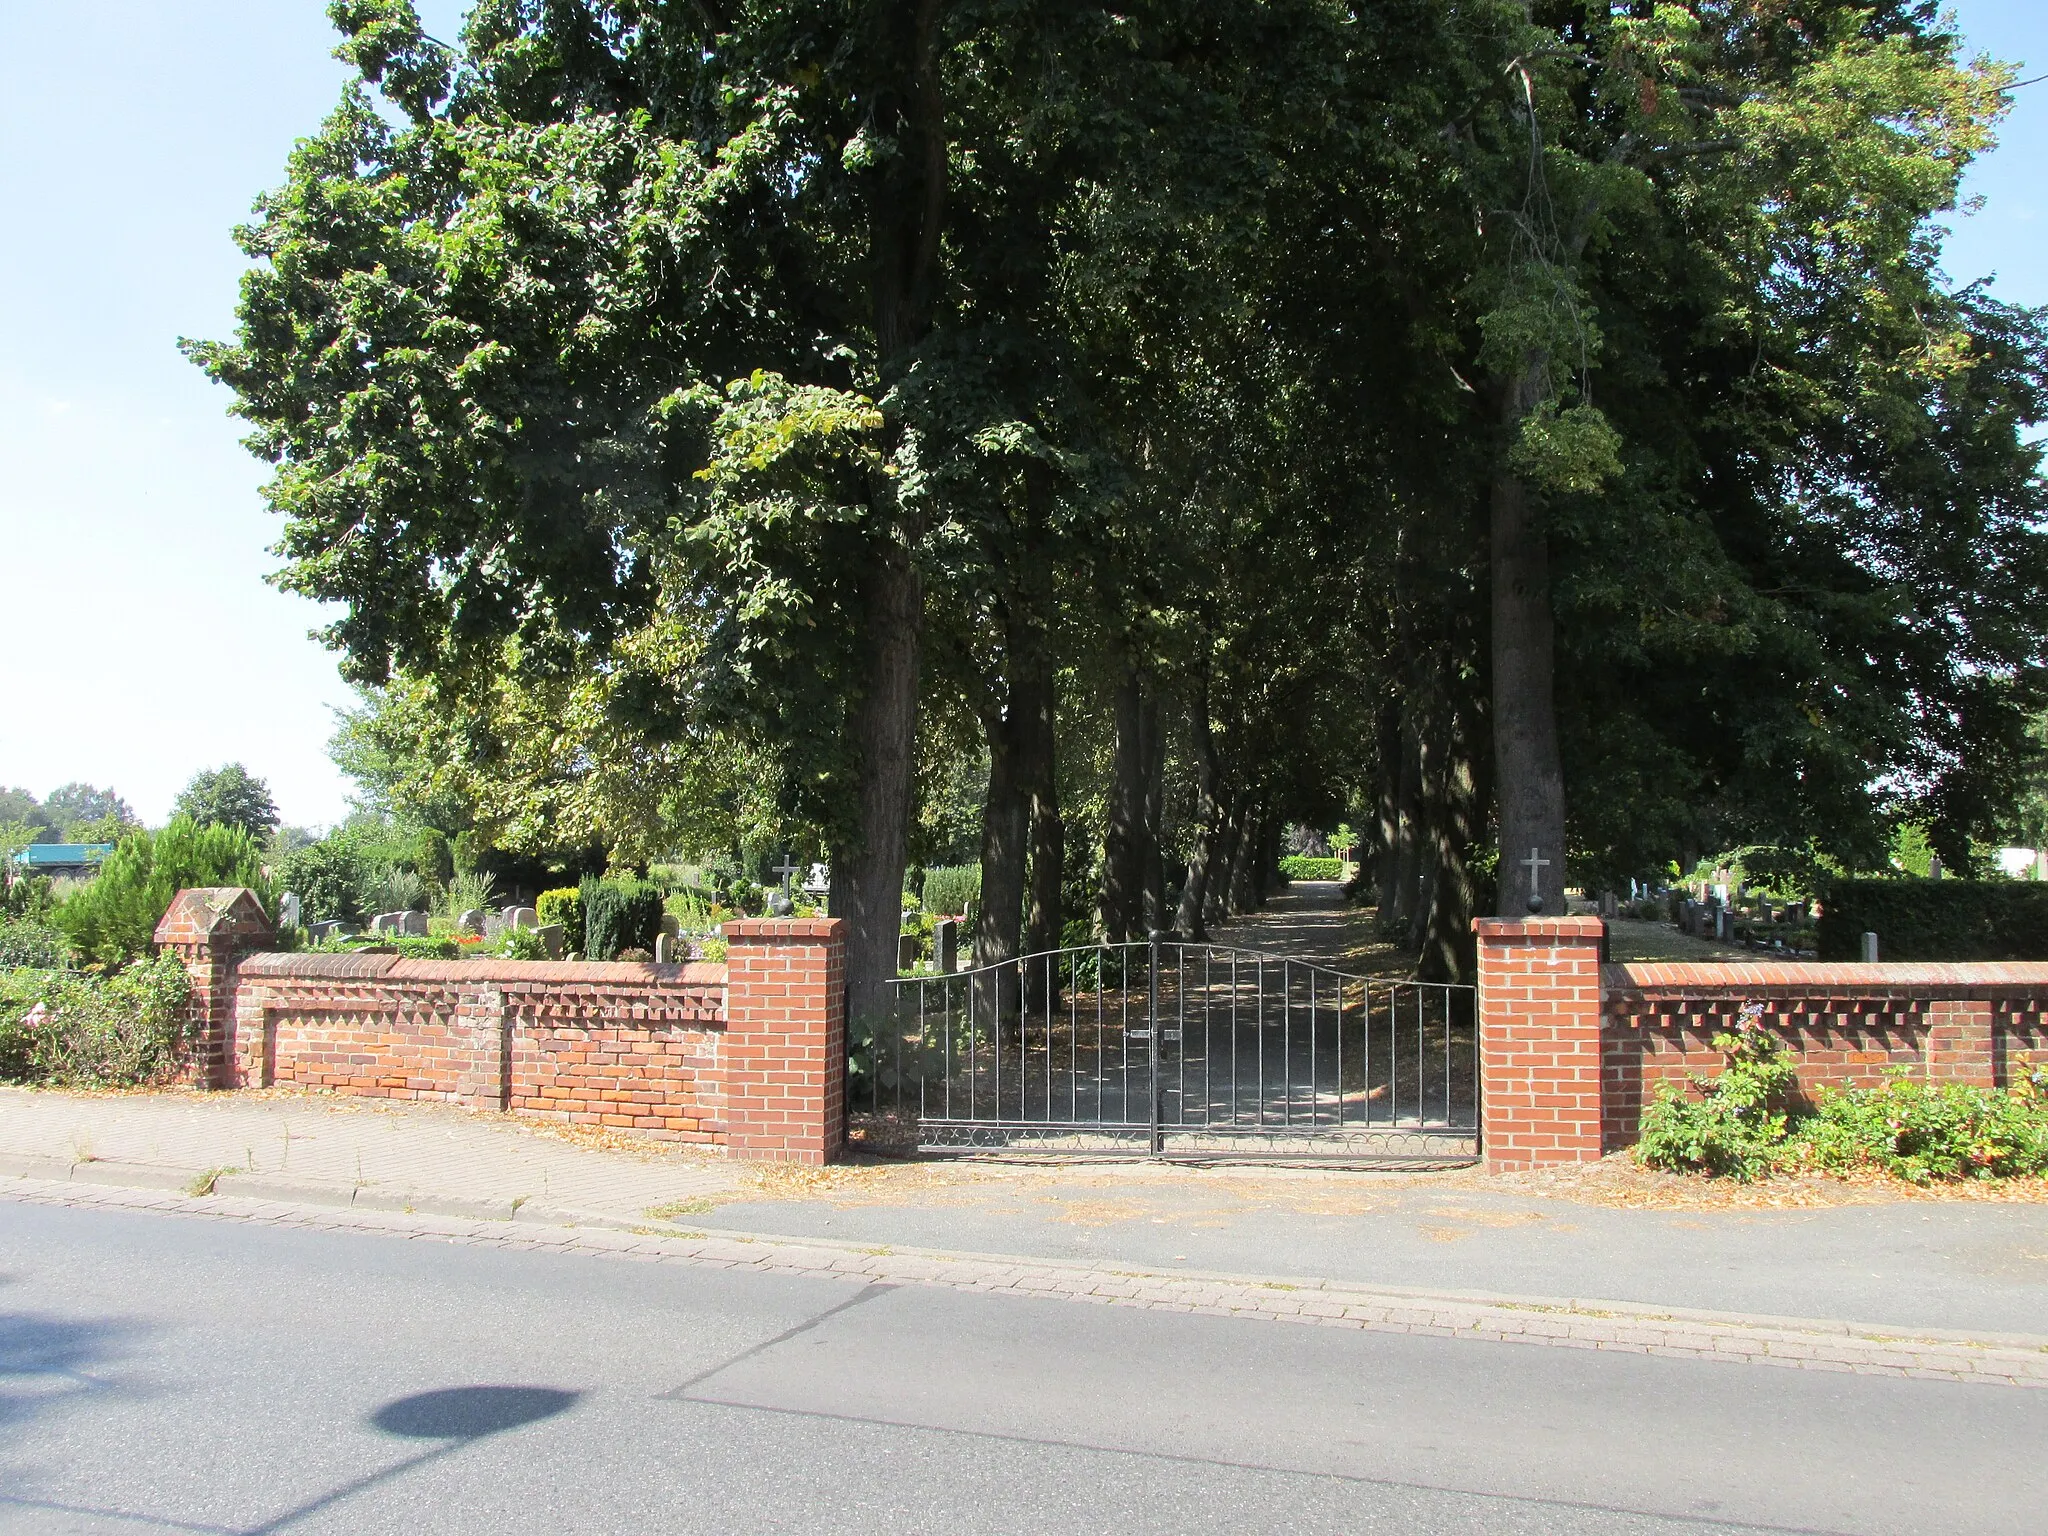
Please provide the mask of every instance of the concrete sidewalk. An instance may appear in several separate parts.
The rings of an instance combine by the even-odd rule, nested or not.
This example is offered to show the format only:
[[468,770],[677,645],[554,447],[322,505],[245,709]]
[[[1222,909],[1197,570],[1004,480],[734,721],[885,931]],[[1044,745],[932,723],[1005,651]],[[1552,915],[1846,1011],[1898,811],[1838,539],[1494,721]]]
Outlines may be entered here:
[[173,1191],[210,1186],[218,1195],[546,1224],[646,1228],[672,1217],[694,1228],[811,1241],[1004,1255],[1019,1259],[1294,1278],[1304,1282],[1587,1301],[2001,1334],[2048,1333],[2048,1202],[1876,1198],[1808,1208],[1617,1208],[1594,1176],[1574,1198],[1574,1180],[1149,1164],[909,1163],[811,1170],[733,1163],[677,1148],[566,1139],[521,1120],[471,1115],[448,1106],[386,1103],[297,1093],[93,1095],[0,1088],[0,1176]]
[[0,1173],[134,1187],[183,1189],[205,1180],[221,1193],[458,1215],[560,1221],[644,1221],[649,1211],[739,1191],[739,1169],[719,1156],[617,1137],[576,1140],[552,1134],[532,1121],[472,1114],[453,1106],[356,1099],[282,1091],[255,1093],[83,1094],[0,1087]]

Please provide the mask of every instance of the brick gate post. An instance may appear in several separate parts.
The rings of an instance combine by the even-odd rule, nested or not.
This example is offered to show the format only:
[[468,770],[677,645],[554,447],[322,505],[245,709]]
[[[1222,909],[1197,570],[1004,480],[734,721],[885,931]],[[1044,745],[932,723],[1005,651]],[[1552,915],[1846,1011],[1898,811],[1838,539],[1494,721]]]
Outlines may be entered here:
[[845,921],[833,918],[763,918],[729,922],[722,928],[727,941],[727,1025],[722,1052],[725,1124],[728,1153],[735,1158],[824,1164],[838,1155],[845,1141]]
[[199,1087],[224,1088],[236,1085],[234,1042],[236,967],[241,957],[275,942],[274,930],[253,890],[238,888],[191,888],[179,892],[154,932],[157,948],[174,952],[186,969],[190,985],[185,1024],[186,1076]]
[[1476,918],[1482,1131],[1488,1171],[1504,1171],[1548,1164],[1598,1160],[1602,1151],[1601,944],[1605,924],[1593,917]]

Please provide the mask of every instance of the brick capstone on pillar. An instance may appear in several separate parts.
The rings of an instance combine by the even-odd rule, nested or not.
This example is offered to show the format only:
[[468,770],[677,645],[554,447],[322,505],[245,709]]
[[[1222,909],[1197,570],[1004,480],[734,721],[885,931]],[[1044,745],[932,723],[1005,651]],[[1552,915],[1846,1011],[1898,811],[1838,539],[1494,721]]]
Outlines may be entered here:
[[189,888],[179,893],[154,932],[157,947],[175,953],[185,968],[191,987],[186,1009],[185,1077],[198,1087],[213,1088],[235,1087],[236,1072],[233,1049],[236,967],[241,957],[274,943],[274,930],[254,892],[246,888]]
[[1519,919],[1476,918],[1479,1034],[1484,1151],[1490,1172],[1598,1160],[1602,1150],[1602,981],[1600,965],[1604,924],[1593,916]]

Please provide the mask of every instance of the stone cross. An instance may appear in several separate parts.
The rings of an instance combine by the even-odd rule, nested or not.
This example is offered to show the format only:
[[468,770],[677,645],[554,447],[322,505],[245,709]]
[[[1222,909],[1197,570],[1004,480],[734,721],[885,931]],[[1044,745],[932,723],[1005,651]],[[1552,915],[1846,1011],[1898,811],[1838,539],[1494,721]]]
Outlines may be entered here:
[[1541,912],[1543,903],[1540,891],[1540,871],[1553,862],[1541,856],[1539,847],[1532,846],[1528,857],[1521,862],[1527,867],[1529,875],[1529,888],[1528,907],[1532,914]]
[[802,866],[795,863],[792,856],[786,853],[783,863],[773,867],[773,872],[782,877],[783,886],[785,890],[789,889],[794,876],[802,870]]

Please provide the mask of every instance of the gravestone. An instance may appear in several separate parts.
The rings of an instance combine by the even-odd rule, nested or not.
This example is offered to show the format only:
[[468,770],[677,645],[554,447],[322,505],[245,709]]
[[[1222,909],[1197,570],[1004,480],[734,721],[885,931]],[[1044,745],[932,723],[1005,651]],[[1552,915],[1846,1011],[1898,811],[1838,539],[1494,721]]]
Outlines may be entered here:
[[1600,915],[1603,919],[1613,920],[1619,917],[1619,904],[1615,893],[1611,891],[1601,892],[1599,904]]
[[394,935],[403,932],[401,925],[407,914],[402,912],[387,912],[375,916],[372,920],[371,933],[377,936]]
[[313,923],[308,930],[312,941],[317,943],[339,934],[342,925],[337,921],[330,920]]
[[427,937],[429,933],[429,920],[426,914],[414,911],[399,914],[399,923],[394,931],[400,936],[409,937]]
[[296,893],[286,892],[279,898],[278,920],[279,926],[285,928],[295,928],[300,926],[302,913],[300,898]]
[[533,907],[515,906],[506,909],[504,915],[505,925],[509,927],[531,929],[539,927],[537,910]]
[[959,925],[958,919],[947,918],[939,921],[934,928],[934,945],[935,967],[940,974],[948,975],[958,971]]
[[655,963],[660,964],[680,964],[679,955],[687,959],[688,946],[680,943],[678,935],[666,931],[657,936],[655,951]]
[[485,909],[468,909],[461,913],[457,920],[458,929],[463,933],[480,934],[485,931],[487,916]]
[[911,971],[917,963],[921,945],[921,936],[915,933],[901,933],[899,937],[898,968],[899,973]]
[[565,952],[566,930],[563,924],[544,924],[538,926],[535,930],[542,941],[550,960],[560,960]]
[[673,938],[679,936],[680,932],[679,920],[673,915],[665,912],[661,920],[661,934]]

